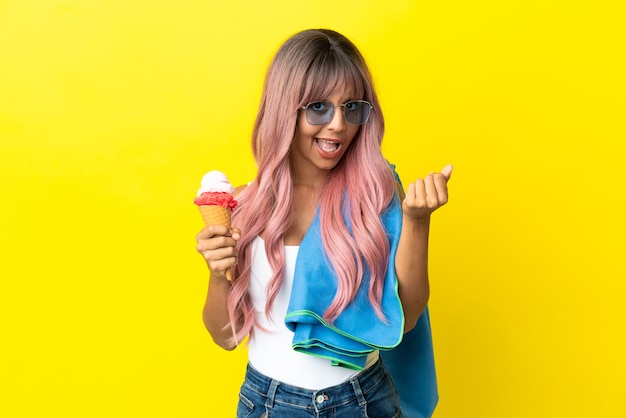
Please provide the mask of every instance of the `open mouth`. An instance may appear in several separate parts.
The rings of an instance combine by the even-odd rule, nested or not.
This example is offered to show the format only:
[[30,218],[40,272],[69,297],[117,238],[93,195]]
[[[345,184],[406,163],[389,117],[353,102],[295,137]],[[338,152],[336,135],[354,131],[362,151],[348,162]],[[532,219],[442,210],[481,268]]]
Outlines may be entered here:
[[342,143],[322,139],[316,138],[316,142],[319,149],[327,153],[331,153],[335,152],[340,148],[341,144]]

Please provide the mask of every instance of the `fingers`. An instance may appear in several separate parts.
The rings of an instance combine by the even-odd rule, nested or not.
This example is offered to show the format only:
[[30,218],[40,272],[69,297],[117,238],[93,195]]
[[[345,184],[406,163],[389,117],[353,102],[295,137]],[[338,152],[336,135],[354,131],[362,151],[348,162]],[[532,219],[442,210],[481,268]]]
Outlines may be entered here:
[[[439,199],[439,195],[436,183],[441,182],[435,180],[435,174],[431,174],[426,176],[424,180],[425,188],[425,195],[423,198],[426,203],[426,207],[431,208],[436,208],[440,206]],[[442,177],[441,175],[437,177]]]
[[403,207],[405,213],[414,218],[423,218],[427,217],[434,211],[448,202],[448,192],[447,183],[451,175],[453,169],[452,165],[446,165],[440,173],[431,173],[422,179],[418,179],[413,183],[409,184],[407,188],[406,196]]
[[448,164],[442,169],[441,174],[448,180],[450,179],[452,171],[453,171],[453,166],[450,164]]
[[448,202],[447,179],[440,173],[428,174],[424,179],[417,179],[415,182],[408,185],[406,196],[407,203],[408,205],[423,208],[436,208]]
[[212,274],[224,275],[228,269],[232,267],[237,261],[237,254],[236,244],[241,235],[239,229],[218,225],[208,225],[201,230],[197,235],[197,250],[203,257]]
[[432,192],[432,199],[429,200],[430,203],[439,206],[446,204],[448,200],[448,193],[447,184],[449,177],[447,177],[442,173],[437,173],[432,175],[432,186],[430,190],[427,190],[427,195]]
[[431,209],[435,209],[447,203],[447,189],[444,177],[442,176],[428,175],[422,180],[415,181],[418,183],[423,183],[423,186],[415,189],[422,192],[416,196],[416,204],[420,207]]
[[231,228],[222,225],[218,225],[208,225],[203,228],[197,235],[197,239],[207,239],[216,236],[231,236]]
[[409,206],[421,208],[426,206],[426,187],[424,179],[417,179],[414,183],[410,183],[407,188],[406,196],[405,201]]

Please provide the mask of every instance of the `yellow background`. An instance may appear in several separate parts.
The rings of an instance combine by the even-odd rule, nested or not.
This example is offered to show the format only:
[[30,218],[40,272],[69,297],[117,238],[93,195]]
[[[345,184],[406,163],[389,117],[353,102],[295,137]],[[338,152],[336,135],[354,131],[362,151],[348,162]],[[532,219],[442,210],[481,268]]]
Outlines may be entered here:
[[294,32],[311,27],[330,27],[344,33],[361,48],[372,69],[386,117],[385,153],[406,182],[453,162],[450,204],[434,216],[431,241],[432,319],[441,399],[435,417],[626,417],[624,402],[626,368],[624,235],[625,127],[624,11],[621,0],[557,1],[533,0],[415,1],[262,1],[0,0],[0,284],[1,357],[0,417],[233,417],[246,352],[225,353],[213,345],[200,320],[208,272],[195,250],[195,234],[202,224],[192,200],[205,170],[223,169],[235,184],[249,181],[256,172],[248,142],[268,61],[280,43]]

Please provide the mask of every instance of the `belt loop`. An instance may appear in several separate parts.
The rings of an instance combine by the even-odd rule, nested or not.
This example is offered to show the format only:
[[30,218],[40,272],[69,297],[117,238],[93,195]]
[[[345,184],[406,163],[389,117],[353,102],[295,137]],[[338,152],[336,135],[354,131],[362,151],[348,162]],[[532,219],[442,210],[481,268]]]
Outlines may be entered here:
[[349,381],[352,385],[354,392],[359,403],[359,406],[363,407],[366,403],[366,400],[364,396],[357,377],[354,378]]
[[266,408],[272,408],[273,406],[277,390],[279,385],[279,381],[272,379],[268,390],[267,399],[265,405]]

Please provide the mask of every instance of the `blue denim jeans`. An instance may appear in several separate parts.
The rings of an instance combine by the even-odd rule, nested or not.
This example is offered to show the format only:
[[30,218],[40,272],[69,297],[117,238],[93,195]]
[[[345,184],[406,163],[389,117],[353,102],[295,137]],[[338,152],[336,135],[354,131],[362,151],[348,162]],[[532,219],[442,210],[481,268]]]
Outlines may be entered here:
[[380,358],[377,363],[348,381],[341,384],[317,391],[308,390],[285,384],[263,375],[248,364],[245,380],[241,388],[236,418],[268,418],[273,417],[296,418],[360,418],[395,418],[402,417],[399,398],[394,385]]

